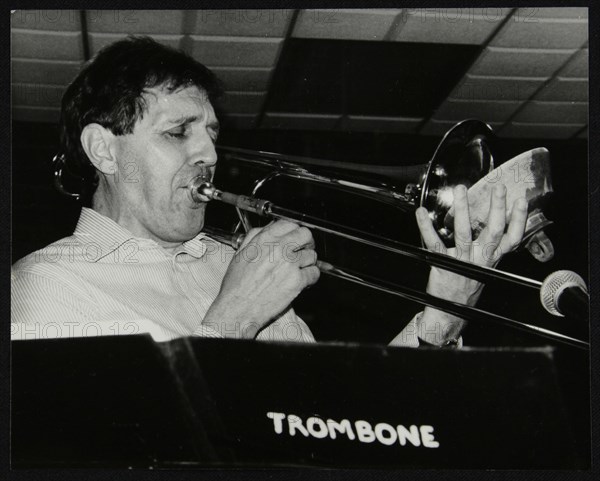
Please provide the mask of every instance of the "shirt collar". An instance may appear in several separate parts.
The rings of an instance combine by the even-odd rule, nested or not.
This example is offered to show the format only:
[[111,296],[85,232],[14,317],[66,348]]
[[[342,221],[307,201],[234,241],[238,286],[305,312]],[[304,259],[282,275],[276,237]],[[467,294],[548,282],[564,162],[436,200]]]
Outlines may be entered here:
[[[135,240],[143,244],[152,245],[161,248],[156,242],[150,239],[142,238],[137,238],[129,231],[111,219],[90,208],[83,207],[78,222],[74,231],[74,235],[85,239],[91,242],[92,241],[100,247],[103,257],[113,252],[129,240]],[[196,258],[201,258],[204,254],[206,250],[206,246],[203,241],[205,234],[201,233],[193,238],[183,243],[180,249],[177,249],[176,253],[185,252]]]
[[205,234],[202,232],[192,239],[188,241],[184,242],[182,246],[184,251],[190,255],[197,258],[201,258],[205,254],[207,247],[203,239],[205,238]]

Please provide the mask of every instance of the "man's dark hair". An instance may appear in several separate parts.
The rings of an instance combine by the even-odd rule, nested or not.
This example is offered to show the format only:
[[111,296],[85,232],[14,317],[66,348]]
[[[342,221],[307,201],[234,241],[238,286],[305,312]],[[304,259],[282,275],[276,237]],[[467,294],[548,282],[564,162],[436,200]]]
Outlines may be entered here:
[[143,94],[145,89],[162,86],[171,91],[187,86],[194,86],[206,94],[211,104],[222,92],[219,81],[209,69],[183,52],[161,44],[148,37],[130,37],[105,47],[85,66],[67,89],[62,99],[60,122],[60,132],[61,148],[65,163],[64,167],[70,173],[83,179],[81,197],[85,205],[89,203],[98,181],[96,170],[83,150],[80,139],[83,128],[89,123],[98,123],[117,135],[132,133],[135,123],[144,116],[146,106]]

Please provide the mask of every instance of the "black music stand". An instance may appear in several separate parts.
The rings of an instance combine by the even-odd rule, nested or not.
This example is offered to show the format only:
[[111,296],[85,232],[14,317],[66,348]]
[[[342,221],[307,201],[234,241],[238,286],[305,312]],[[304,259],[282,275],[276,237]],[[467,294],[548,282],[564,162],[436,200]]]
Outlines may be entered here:
[[[567,412],[555,368],[555,352],[552,348],[451,350],[392,348],[375,345],[315,345],[188,338],[157,344],[147,335],[12,342],[12,468],[49,467],[250,467],[296,466],[385,468],[587,468],[590,456],[586,443],[576,442],[572,427],[572,412]],[[587,410],[589,399],[581,399],[581,410]]]

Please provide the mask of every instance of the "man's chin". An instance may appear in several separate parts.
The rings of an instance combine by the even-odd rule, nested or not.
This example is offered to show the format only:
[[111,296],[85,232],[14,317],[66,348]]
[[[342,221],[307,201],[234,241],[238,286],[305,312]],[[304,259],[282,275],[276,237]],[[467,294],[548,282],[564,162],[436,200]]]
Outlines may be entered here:
[[169,241],[172,242],[184,243],[196,237],[202,230],[202,224],[201,226],[194,229],[179,229],[176,231],[174,230],[169,233]]
[[171,223],[171,227],[169,233],[171,237],[177,237],[177,241],[186,241],[192,239],[200,233],[204,225],[204,209],[195,210],[185,212],[185,215],[178,215],[177,220],[175,224]]

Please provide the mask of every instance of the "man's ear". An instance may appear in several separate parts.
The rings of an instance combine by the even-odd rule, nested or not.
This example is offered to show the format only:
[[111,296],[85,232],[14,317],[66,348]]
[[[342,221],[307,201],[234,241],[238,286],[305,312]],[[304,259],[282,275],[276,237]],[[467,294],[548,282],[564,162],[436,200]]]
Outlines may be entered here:
[[114,152],[113,143],[115,138],[114,134],[104,127],[96,123],[92,123],[85,126],[82,131],[80,138],[81,143],[84,150],[93,165],[101,172],[107,175],[114,175],[117,171],[117,165],[116,158],[113,153]]

